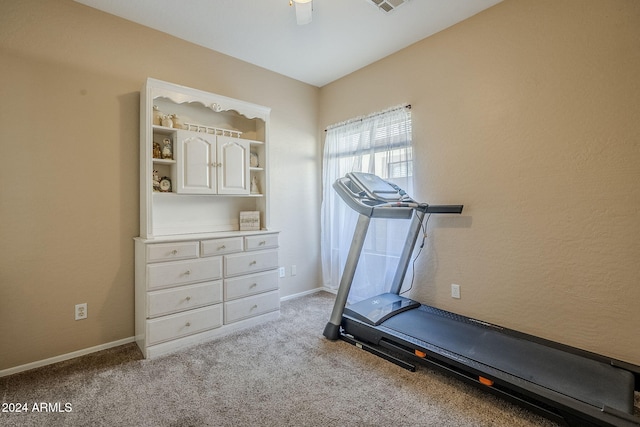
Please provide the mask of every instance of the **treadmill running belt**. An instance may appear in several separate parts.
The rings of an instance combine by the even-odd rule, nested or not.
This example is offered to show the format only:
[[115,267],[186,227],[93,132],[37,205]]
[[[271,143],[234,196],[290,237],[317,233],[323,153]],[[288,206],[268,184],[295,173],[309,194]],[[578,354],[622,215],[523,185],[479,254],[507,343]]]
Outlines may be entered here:
[[600,408],[605,405],[630,414],[633,413],[633,400],[634,378],[630,372],[590,359],[503,333],[496,329],[469,322],[466,318],[450,313],[450,316],[443,316],[430,307],[423,307],[397,314],[380,325],[407,335],[520,378]]

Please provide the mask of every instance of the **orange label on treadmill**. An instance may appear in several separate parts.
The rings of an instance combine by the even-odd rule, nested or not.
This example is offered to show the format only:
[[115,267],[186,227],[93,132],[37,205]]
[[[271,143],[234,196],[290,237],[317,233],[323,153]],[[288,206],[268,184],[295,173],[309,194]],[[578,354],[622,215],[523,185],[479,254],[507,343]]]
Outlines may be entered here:
[[491,380],[487,378],[480,376],[479,377],[479,382],[487,386],[493,386],[494,382]]

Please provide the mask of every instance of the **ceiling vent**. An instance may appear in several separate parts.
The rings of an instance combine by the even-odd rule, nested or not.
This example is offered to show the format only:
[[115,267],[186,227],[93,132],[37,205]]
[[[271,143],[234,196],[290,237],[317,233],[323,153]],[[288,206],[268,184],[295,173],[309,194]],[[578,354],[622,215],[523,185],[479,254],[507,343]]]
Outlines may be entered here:
[[396,9],[400,6],[409,0],[366,0],[370,3],[377,7],[381,10],[385,12],[390,12]]

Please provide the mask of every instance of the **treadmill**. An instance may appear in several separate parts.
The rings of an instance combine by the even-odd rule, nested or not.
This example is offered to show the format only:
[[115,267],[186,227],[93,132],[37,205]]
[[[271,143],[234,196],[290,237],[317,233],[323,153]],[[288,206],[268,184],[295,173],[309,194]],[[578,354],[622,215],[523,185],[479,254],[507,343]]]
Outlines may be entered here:
[[[424,218],[429,214],[462,214],[463,205],[430,205],[414,201],[399,187],[372,174],[352,172],[336,181],[333,187],[347,205],[359,213],[358,220],[331,316],[322,334],[330,340],[343,340],[412,371],[421,363],[445,372],[527,408],[559,423],[571,426],[640,426],[640,418],[634,416],[634,392],[640,388],[640,367],[593,353],[425,305],[399,295]],[[410,227],[389,292],[346,306],[347,300],[371,218],[411,219]]]

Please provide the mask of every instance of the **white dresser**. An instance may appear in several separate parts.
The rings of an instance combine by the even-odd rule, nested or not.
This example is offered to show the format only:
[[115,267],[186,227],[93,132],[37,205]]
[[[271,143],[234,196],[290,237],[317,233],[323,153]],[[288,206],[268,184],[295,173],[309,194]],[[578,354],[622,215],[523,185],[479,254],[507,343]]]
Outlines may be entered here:
[[151,358],[279,317],[278,264],[278,234],[274,232],[257,231],[214,233],[188,236],[166,236],[149,239],[135,238],[136,260],[145,262],[136,262],[136,315],[136,341],[146,358]]
[[[279,314],[278,233],[269,228],[270,209],[269,164],[269,108],[211,93],[149,78],[140,92],[140,236],[135,239],[135,339],[147,359],[276,318]],[[241,218],[254,220],[243,223]]]

